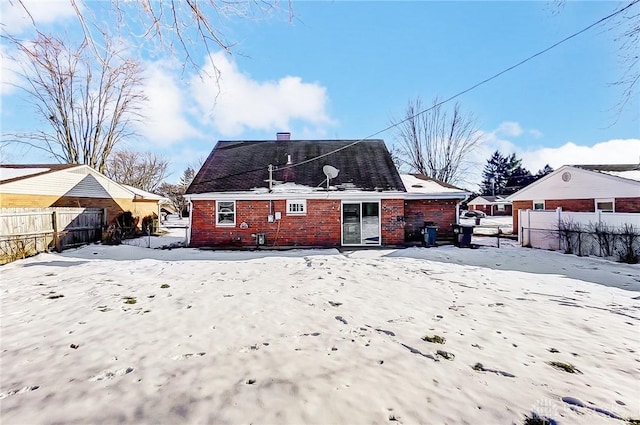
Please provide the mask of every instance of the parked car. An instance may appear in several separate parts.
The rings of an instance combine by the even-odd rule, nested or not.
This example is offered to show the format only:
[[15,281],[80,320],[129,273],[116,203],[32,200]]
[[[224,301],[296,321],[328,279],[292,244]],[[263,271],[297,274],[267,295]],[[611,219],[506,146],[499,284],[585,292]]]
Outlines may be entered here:
[[485,218],[486,216],[487,215],[483,212],[479,210],[469,210],[464,213],[464,217],[474,218],[472,217],[479,218]]

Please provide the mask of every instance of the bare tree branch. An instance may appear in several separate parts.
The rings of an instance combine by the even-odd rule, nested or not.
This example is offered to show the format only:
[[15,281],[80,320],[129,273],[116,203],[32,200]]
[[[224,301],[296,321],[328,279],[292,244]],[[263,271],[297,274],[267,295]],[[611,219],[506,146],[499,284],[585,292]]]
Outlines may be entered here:
[[396,152],[397,161],[406,164],[411,170],[448,183],[457,183],[461,181],[466,172],[472,165],[469,159],[469,155],[480,143],[480,134],[475,125],[475,120],[473,116],[462,112],[458,103],[454,105],[453,110],[449,112],[441,105],[438,98],[434,99],[432,108],[426,113],[419,113],[425,109],[418,98],[409,102],[403,118],[399,120],[392,120],[392,124],[396,124],[396,138],[398,145]]
[[122,150],[112,153],[108,161],[106,171],[106,175],[119,183],[126,184],[146,191],[153,192],[157,190],[167,175],[169,165],[169,161],[154,153],[150,152],[141,153],[129,150]]
[[74,47],[58,38],[39,33],[36,39],[28,42],[14,42],[22,60],[22,83],[19,87],[26,92],[28,101],[47,125],[48,130],[40,129],[33,133],[3,135],[3,141],[26,143],[48,152],[59,162],[87,164],[101,172],[105,171],[107,160],[114,147],[123,141],[135,135],[132,124],[141,117],[141,104],[145,99],[142,90],[141,67],[134,61],[121,58],[119,50],[106,39],[102,55],[96,58],[94,46],[85,39],[79,46]]

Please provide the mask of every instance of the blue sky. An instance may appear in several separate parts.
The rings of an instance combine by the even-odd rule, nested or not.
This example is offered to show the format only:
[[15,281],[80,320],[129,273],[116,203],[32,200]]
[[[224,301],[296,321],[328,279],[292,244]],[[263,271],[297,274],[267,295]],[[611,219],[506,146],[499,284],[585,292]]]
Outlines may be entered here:
[[[140,138],[129,143],[129,148],[159,152],[171,160],[174,181],[184,167],[207,155],[217,140],[242,139],[273,139],[277,131],[290,131],[293,138],[364,138],[388,126],[392,117],[401,117],[408,101],[420,96],[427,105],[436,96],[449,97],[543,49],[615,11],[624,2],[566,2],[561,10],[551,2],[430,2],[294,1],[292,21],[285,2],[278,10],[251,20],[233,18],[222,23],[226,38],[234,43],[231,55],[215,51],[212,59],[222,73],[219,85],[213,79],[196,75],[192,67],[183,72],[180,59],[169,53],[152,55],[142,47],[130,49],[146,65],[147,118],[139,127]],[[473,113],[484,143],[473,155],[480,169],[493,150],[518,154],[533,172],[548,162],[554,167],[573,163],[640,162],[640,106],[637,96],[619,113],[620,87],[612,85],[623,74],[615,31],[600,25],[457,99],[464,110]],[[6,85],[17,78],[10,72],[16,66],[3,58],[1,131],[26,130],[41,125],[25,107],[20,92]],[[77,21],[68,11],[68,2],[33,3],[33,7],[41,7],[44,28],[55,33],[72,33]],[[13,148],[2,153],[10,162],[45,162],[50,160],[39,151]],[[27,35],[30,28],[14,25],[12,12],[3,1],[3,24]],[[206,50],[193,45],[194,58],[207,70]],[[392,146],[396,134],[391,130],[377,136]],[[93,10],[101,4],[88,2],[85,7]],[[478,176],[469,176],[470,185]]]

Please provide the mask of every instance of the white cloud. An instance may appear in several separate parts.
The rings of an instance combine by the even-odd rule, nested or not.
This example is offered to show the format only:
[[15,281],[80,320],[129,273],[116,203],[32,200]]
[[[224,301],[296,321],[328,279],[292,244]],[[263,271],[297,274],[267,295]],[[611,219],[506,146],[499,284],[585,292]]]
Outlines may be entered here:
[[161,64],[156,63],[149,66],[150,70],[145,81],[144,92],[148,99],[143,106],[145,118],[138,125],[139,132],[153,144],[161,146],[168,146],[176,142],[195,137],[201,137],[197,130],[190,125],[185,115],[184,94],[177,83],[168,72],[164,70]]
[[15,91],[16,87],[15,87],[20,81],[20,66],[19,62],[13,59],[7,47],[1,44],[0,49],[0,96],[9,94]]
[[517,122],[503,122],[496,129],[489,131],[481,131],[481,143],[472,154],[470,160],[476,165],[470,169],[465,177],[464,185],[471,190],[477,190],[482,178],[482,171],[488,158],[497,150],[504,155],[515,153],[517,157],[522,158],[522,165],[534,174],[548,164],[556,169],[563,165],[582,164],[617,164],[640,163],[640,139],[614,139],[590,145],[579,145],[573,142],[568,142],[561,146],[552,148],[546,147],[529,148],[520,146],[514,139],[526,135],[530,137],[538,138],[543,135],[540,131],[533,129],[523,129]]
[[239,70],[235,62],[223,53],[214,53],[211,58],[217,69],[217,74],[212,65],[205,66],[204,70],[206,74],[192,79],[193,96],[206,117],[206,121],[211,123],[218,132],[225,136],[236,136],[245,130],[284,131],[291,130],[292,121],[302,121],[306,126],[319,127],[333,124],[326,111],[328,100],[325,87],[317,83],[305,83],[300,77],[286,76],[276,81],[257,81]]
[[[0,14],[2,17],[2,23],[6,32],[14,34],[18,34],[28,28],[33,26],[32,18],[37,25],[48,24],[64,20],[77,16],[74,8],[69,0],[31,0],[11,1],[3,0],[0,4]],[[77,2],[80,8],[83,2]]]
[[640,163],[640,139],[614,139],[598,143],[591,146],[585,145],[578,145],[572,142],[568,142],[561,146],[554,148],[543,148],[516,152],[523,160],[523,165],[532,172],[535,172],[548,164],[554,168],[558,168],[563,165],[586,164],[619,164]]
[[511,137],[515,137],[519,136],[523,133],[523,129],[521,127],[517,122],[508,121],[500,124],[498,128],[493,132],[503,136]]

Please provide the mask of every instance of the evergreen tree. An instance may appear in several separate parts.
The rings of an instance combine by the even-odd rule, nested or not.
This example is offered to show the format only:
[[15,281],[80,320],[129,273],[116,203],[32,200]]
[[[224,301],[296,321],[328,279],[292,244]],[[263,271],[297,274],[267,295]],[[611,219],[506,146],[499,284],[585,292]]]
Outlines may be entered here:
[[507,159],[497,149],[487,161],[482,174],[483,179],[481,183],[481,195],[499,195],[506,183]]
[[515,153],[505,156],[496,150],[488,160],[483,171],[483,179],[481,183],[481,194],[494,196],[511,194],[535,180],[530,171],[522,166],[522,160],[515,155]]

